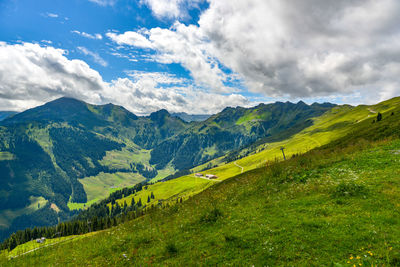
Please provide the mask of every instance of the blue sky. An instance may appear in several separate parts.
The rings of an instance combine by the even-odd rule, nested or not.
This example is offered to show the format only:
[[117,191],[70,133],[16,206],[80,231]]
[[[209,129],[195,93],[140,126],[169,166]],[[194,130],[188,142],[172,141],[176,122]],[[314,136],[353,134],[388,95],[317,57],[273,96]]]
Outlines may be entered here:
[[[68,59],[81,59],[100,72],[105,80],[110,80],[124,75],[123,70],[130,69],[149,71],[164,71],[169,69],[178,75],[187,77],[187,72],[178,66],[162,66],[154,62],[142,61],[133,62],[112,55],[114,46],[109,39],[105,37],[106,33],[113,30],[121,32],[143,28],[164,27],[171,27],[171,21],[165,20],[159,20],[153,17],[148,7],[135,1],[118,1],[113,5],[102,6],[93,2],[82,0],[41,0],[37,1],[27,0],[10,1],[6,0],[2,2],[0,10],[0,39],[12,43],[21,41],[28,42],[37,42],[48,46],[48,43],[42,41],[52,41],[51,45],[55,47],[69,50]],[[107,67],[100,64],[89,55],[84,55],[77,47],[84,47],[97,54],[107,62]],[[92,35],[100,34],[102,39],[82,36],[74,31]],[[120,53],[147,53],[136,49],[126,49]]]
[[[184,111],[190,113],[215,113],[227,106],[252,106],[261,102],[284,101],[328,102],[356,104],[377,102],[398,95],[400,69],[397,54],[399,31],[399,4],[394,0],[386,0],[377,5],[375,1],[326,1],[300,0],[295,2],[284,0],[278,2],[257,0],[242,1],[238,0],[139,0],[1,0],[0,8],[0,110],[23,110],[65,95],[78,98],[91,103],[100,104],[111,102],[122,105],[138,114],[145,114],[163,108],[176,112]],[[313,13],[308,13],[311,6],[315,9]]]

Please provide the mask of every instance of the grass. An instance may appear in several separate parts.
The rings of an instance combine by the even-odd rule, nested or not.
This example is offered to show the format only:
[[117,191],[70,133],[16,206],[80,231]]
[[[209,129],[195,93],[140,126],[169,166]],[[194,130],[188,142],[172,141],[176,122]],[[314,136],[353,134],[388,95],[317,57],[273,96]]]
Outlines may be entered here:
[[[147,189],[144,189],[133,195],[117,200],[119,205],[123,205],[125,200],[128,205],[130,205],[133,197],[136,203],[141,199],[142,204],[149,206],[156,204],[160,201],[164,203],[175,203],[179,198],[186,199],[202,191],[212,185],[218,182],[216,181],[208,180],[191,176],[184,176],[179,178],[163,182],[156,183],[147,187]],[[152,201],[147,204],[148,197],[153,192],[155,198],[150,200]]]
[[2,251],[2,254],[0,254],[3,258],[9,258],[7,259],[19,257],[26,253],[34,253],[38,250],[42,248],[50,246],[61,243],[68,242],[74,240],[74,241],[97,234],[98,233],[86,233],[88,234],[80,235],[75,235],[63,237],[46,239],[43,243],[37,243],[36,240],[33,240],[24,244],[20,245],[11,251]]
[[88,199],[87,203],[68,203],[69,209],[82,209],[89,206],[94,203],[106,197],[111,193],[119,189],[132,186],[145,180],[146,179],[137,173],[126,173],[118,172],[113,174],[107,173],[101,173],[96,176],[87,177],[78,181],[82,183]]
[[400,266],[400,172],[398,167],[400,140],[386,141],[376,143],[360,142],[343,148],[316,150],[295,158],[247,172],[212,186],[179,205],[151,212],[145,216],[97,234],[89,238],[74,241],[70,244],[59,244],[39,250],[35,253],[20,257],[10,261],[3,260],[0,264],[13,266],[34,265],[89,265],[148,266],[226,265],[283,266],[378,266]]
[[[260,145],[265,150],[236,161],[246,172],[240,176],[241,169],[232,162],[204,172],[218,175],[218,180],[230,179],[221,183],[187,176],[152,185],[138,194],[119,200],[120,204],[135,197],[136,203],[140,197],[143,204],[147,204],[147,197],[153,192],[156,198],[147,205],[155,204],[162,200],[175,203],[178,198],[190,199],[184,204],[150,214],[104,233],[85,244],[77,242],[76,247],[87,251],[97,265],[112,264],[129,265],[128,259],[134,260],[136,265],[176,265],[199,264],[216,265],[220,264],[243,265],[298,265],[319,266],[323,265],[350,266],[354,265],[400,265],[399,230],[399,173],[397,165],[400,146],[399,141],[368,147],[366,151],[360,152],[352,146],[347,150],[340,142],[348,144],[355,140],[352,136],[364,137],[378,132],[372,140],[398,130],[398,115],[400,111],[400,97],[372,106],[339,106],[313,120],[314,124],[286,140]],[[57,257],[57,262],[45,254],[40,254],[39,258],[50,264],[64,264],[70,261],[78,265],[85,262],[79,251],[69,250],[74,257],[65,254],[62,245],[48,253]],[[280,163],[282,145],[287,157],[303,153],[320,146],[328,147],[323,152],[317,151]],[[377,112],[381,112],[384,118],[382,122],[371,124]],[[29,257],[29,262],[37,262],[36,257]],[[348,136],[349,142],[343,142],[344,136]],[[211,162],[221,162],[220,158]],[[120,254],[128,255],[121,259]],[[390,116],[391,111],[397,116]]]
[[105,156],[100,162],[102,165],[107,166],[112,169],[130,169],[130,163],[141,163],[149,166],[150,154],[149,150],[140,149],[132,147],[125,147],[120,151],[116,150],[112,151],[107,151]]
[[176,170],[175,169],[170,162],[164,169],[160,170],[158,170],[158,172],[157,176],[150,180],[151,184],[152,183],[156,182],[166,177],[171,174],[175,173]]
[[46,205],[48,201],[42,197],[36,197],[32,196],[28,199],[30,199],[30,205],[24,208],[20,209],[16,209],[10,210],[11,209],[1,210],[0,213],[0,227],[3,228],[8,228],[10,225],[13,219],[24,214],[28,214],[33,212]]
[[15,159],[15,155],[9,152],[1,152],[0,150],[0,161],[6,161],[13,160]]
[[[284,141],[268,143],[260,145],[256,150],[264,150],[253,154],[236,161],[237,164],[243,167],[245,172],[262,166],[271,161],[278,161],[284,159],[280,147],[285,147],[285,154],[288,158],[295,154],[299,154],[304,153],[312,149],[328,144],[333,141],[341,138],[355,131],[356,127],[363,127],[367,129],[377,114],[372,111],[384,113],[384,117],[389,117],[391,112],[396,110],[396,113],[400,112],[400,98],[395,98],[372,106],[367,106],[363,105],[355,107],[346,105],[336,107],[319,117],[313,119],[313,125],[292,136]],[[222,161],[222,158],[218,158],[192,169],[193,172],[198,172],[209,164],[219,166],[210,170],[204,171],[201,173],[212,173],[216,175],[221,179],[226,179],[234,176],[240,173],[240,169],[237,168],[233,162],[226,164]]]

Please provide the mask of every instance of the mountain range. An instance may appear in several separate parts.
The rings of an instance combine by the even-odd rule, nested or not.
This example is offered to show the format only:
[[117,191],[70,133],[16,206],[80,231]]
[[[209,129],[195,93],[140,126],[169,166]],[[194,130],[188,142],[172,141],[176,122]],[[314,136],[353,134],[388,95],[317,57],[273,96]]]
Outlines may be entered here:
[[[189,123],[163,109],[146,116],[137,116],[124,108],[113,104],[101,105],[91,105],[79,100],[64,97],[35,108],[19,113],[7,118],[0,123],[0,171],[2,175],[0,201],[0,226],[4,238],[9,232],[28,227],[49,225],[68,218],[75,213],[70,209],[74,204],[91,202],[108,195],[111,189],[134,184],[143,179],[156,181],[176,172],[189,169],[221,156],[233,150],[244,148],[262,138],[274,138],[278,140],[296,133],[313,124],[311,118],[318,117],[336,105],[327,103],[307,105],[303,101],[296,104],[288,102],[284,103],[262,104],[252,108],[227,108],[203,121]],[[102,185],[103,189],[94,196],[88,183],[103,179],[96,186]],[[112,185],[106,184],[106,179],[101,176],[114,174],[123,177]],[[129,182],[125,182],[126,176],[130,178]]]
[[16,114],[17,114],[17,112],[11,111],[0,111],[0,121],[1,121],[7,118]]
[[177,117],[178,117],[187,122],[198,121],[204,121],[210,117],[212,115],[204,114],[188,114],[184,112],[179,112],[181,113],[173,113],[170,115]]
[[[3,226],[3,238],[8,237],[0,246],[0,265],[44,265],[67,264],[82,265],[90,262],[100,265],[111,263],[121,265],[132,263],[147,265],[149,257],[155,265],[191,265],[194,259],[202,259],[204,265],[235,264],[243,265],[249,262],[259,264],[284,265],[289,262],[296,266],[317,262],[322,265],[345,266],[349,264],[397,266],[399,261],[398,246],[399,226],[398,169],[400,97],[369,106],[292,103],[261,104],[252,108],[227,108],[204,121],[187,123],[162,110],[140,118],[115,105],[94,106],[74,99],[63,98],[4,120],[0,127],[2,142],[0,166],[7,180],[2,177],[0,221]],[[192,154],[209,156],[209,160],[199,165],[191,158]],[[165,167],[153,162],[155,153],[167,159]],[[175,159],[180,156],[191,169],[178,168]],[[196,134],[204,140],[213,135],[206,143],[196,142]],[[153,138],[136,138],[145,131]],[[41,237],[48,238],[43,244],[34,240]],[[232,142],[232,135],[243,142]],[[160,146],[170,152],[161,154]]]

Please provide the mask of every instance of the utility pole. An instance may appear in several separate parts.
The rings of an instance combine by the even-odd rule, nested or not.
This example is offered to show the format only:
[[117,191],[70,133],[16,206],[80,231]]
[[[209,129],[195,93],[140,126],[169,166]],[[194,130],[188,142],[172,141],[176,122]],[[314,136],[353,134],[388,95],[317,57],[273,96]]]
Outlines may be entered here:
[[280,149],[282,152],[284,160],[286,160],[286,159],[285,155],[284,150],[286,148],[282,147]]

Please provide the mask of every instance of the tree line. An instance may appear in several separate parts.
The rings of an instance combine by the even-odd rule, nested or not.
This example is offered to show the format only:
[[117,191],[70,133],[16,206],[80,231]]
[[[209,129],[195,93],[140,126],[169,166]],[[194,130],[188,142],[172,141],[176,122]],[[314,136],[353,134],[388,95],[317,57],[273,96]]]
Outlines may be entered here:
[[126,201],[121,205],[116,201],[118,200],[138,192],[144,189],[147,189],[148,183],[140,183],[130,188],[124,188],[111,193],[108,198],[92,205],[87,210],[80,210],[78,214],[70,221],[60,223],[54,226],[27,228],[28,229],[18,231],[6,239],[0,246],[0,250],[6,249],[11,250],[17,246],[38,238],[44,237],[47,238],[53,238],[73,235],[84,234],[89,232],[103,230],[117,225],[128,220],[134,219],[155,208],[155,206],[149,207],[145,206],[153,199],[156,197],[152,191],[148,196],[146,205],[140,198],[136,203],[133,197],[129,206]]

